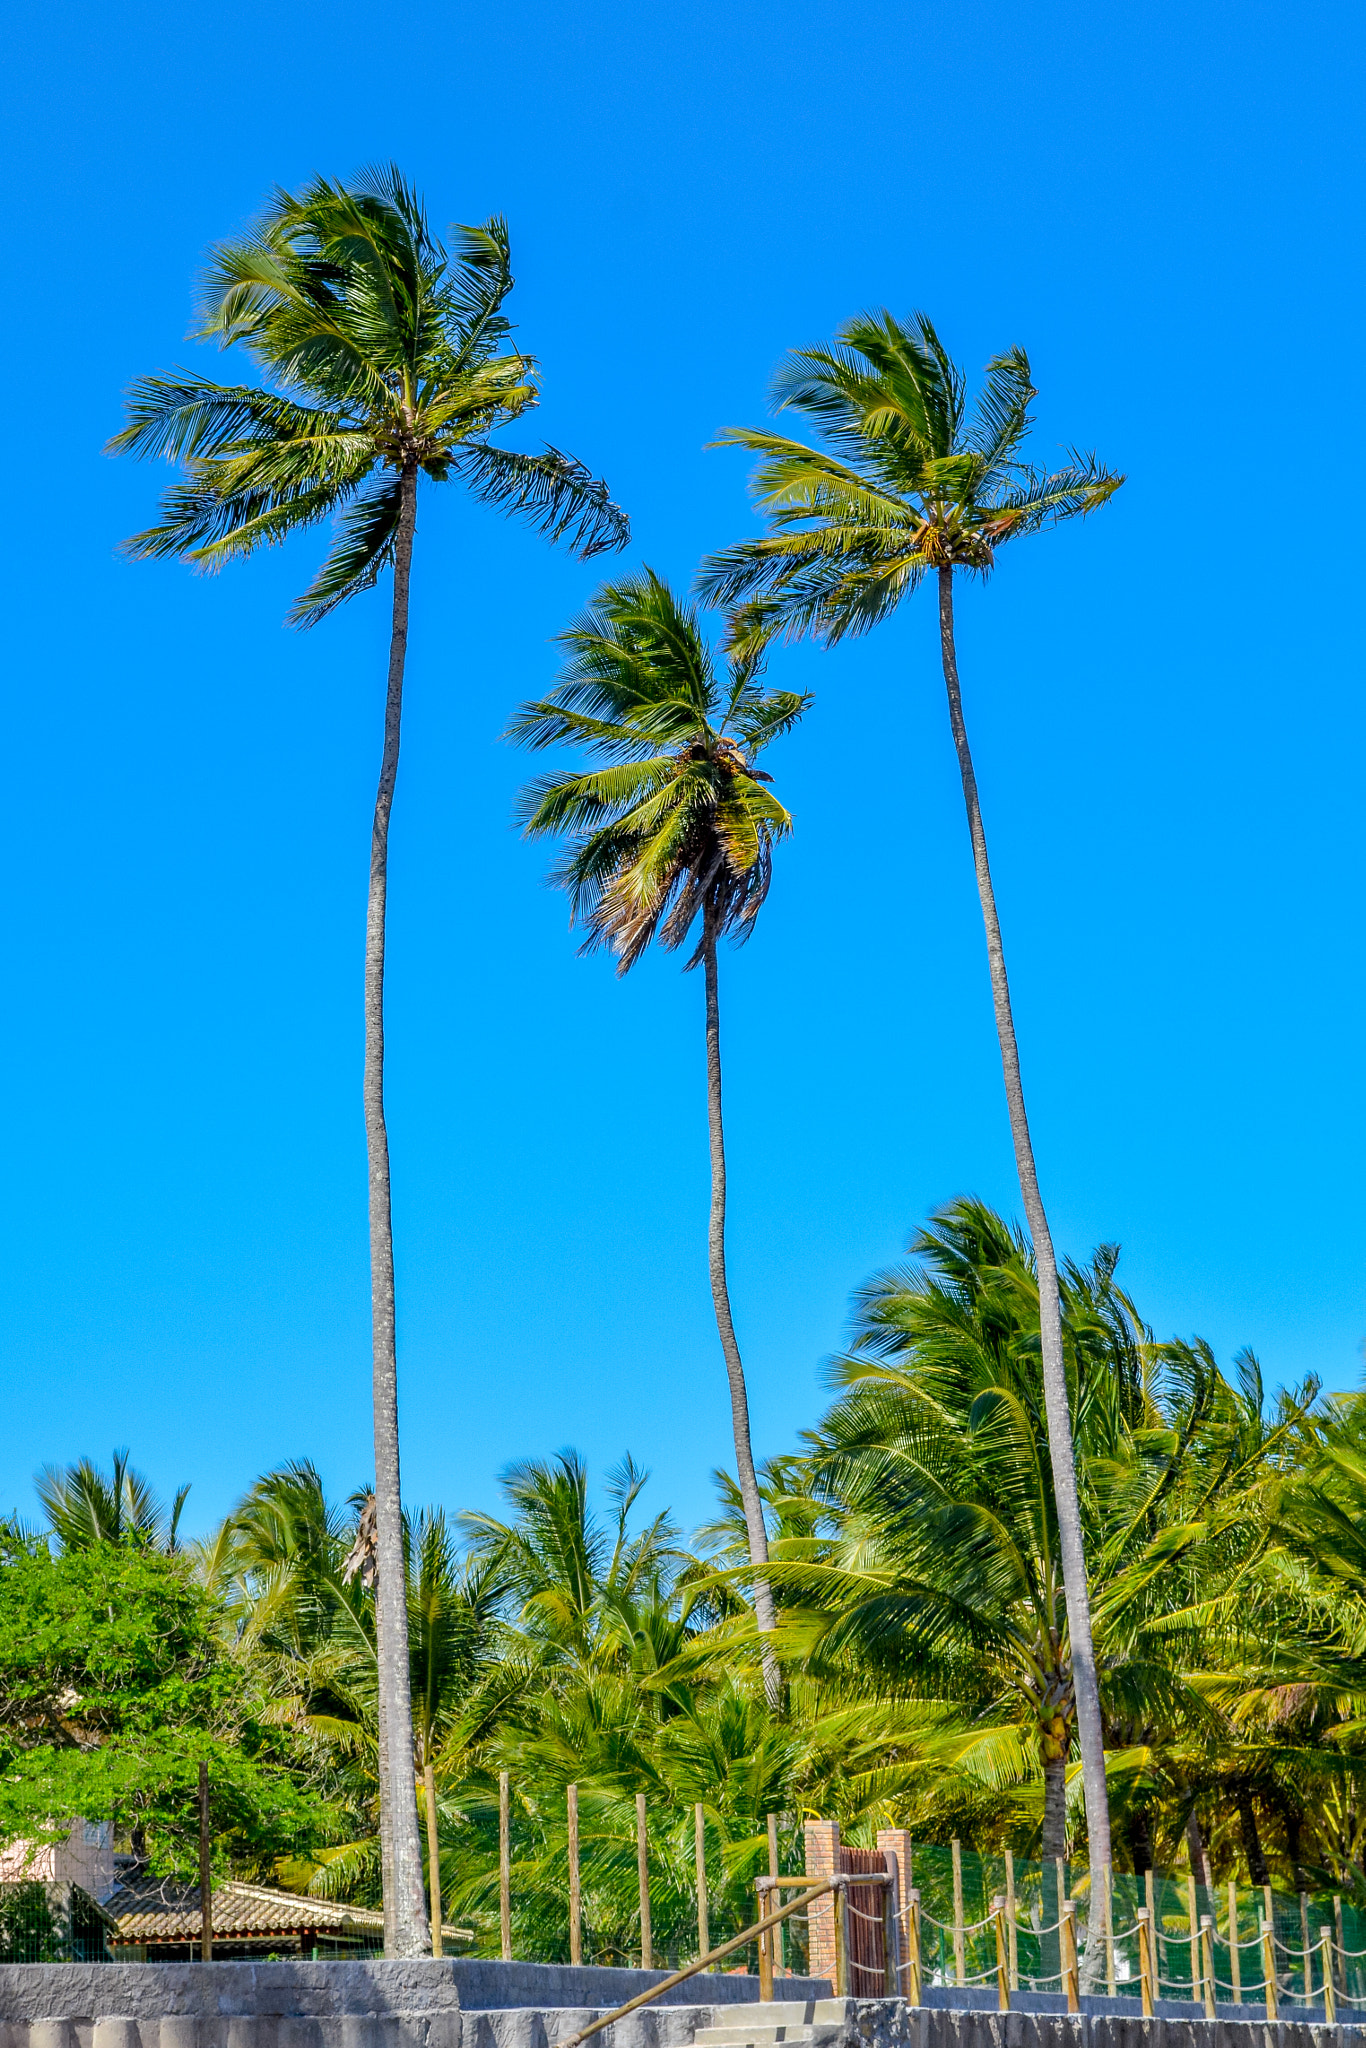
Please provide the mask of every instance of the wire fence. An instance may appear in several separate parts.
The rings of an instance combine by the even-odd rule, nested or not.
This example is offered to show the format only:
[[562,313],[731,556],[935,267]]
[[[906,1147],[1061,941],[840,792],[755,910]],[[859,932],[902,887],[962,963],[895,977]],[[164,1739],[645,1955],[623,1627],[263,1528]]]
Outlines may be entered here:
[[1289,1894],[1267,1887],[1193,1885],[1188,1876],[1110,1874],[1108,1915],[1104,1881],[1082,1866],[1043,1863],[934,1845],[913,1846],[911,1880],[921,1896],[921,1964],[927,1985],[989,1985],[998,1981],[998,1900],[1002,1900],[1011,1989],[1056,1992],[1064,1985],[1064,1910],[1071,1901],[1085,1989],[1139,1996],[1142,1970],[1140,1915],[1152,1916],[1154,1996],[1166,2000],[1266,2005],[1269,1954],[1274,2004],[1322,2008],[1327,2003],[1366,2012],[1366,1913],[1338,1892]]
[[87,1893],[74,1884],[29,1880],[0,1883],[0,1964],[108,1961],[105,1919]]

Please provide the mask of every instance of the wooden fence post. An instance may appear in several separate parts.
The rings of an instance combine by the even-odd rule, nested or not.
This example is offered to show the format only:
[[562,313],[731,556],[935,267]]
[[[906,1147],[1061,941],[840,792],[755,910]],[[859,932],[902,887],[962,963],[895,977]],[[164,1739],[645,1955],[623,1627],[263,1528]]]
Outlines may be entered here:
[[[770,1878],[776,1880],[779,1876],[778,1815],[770,1813],[767,1817],[767,1835]],[[785,1945],[786,1921],[772,1931],[769,1938],[771,1947],[770,1961],[776,1973],[785,1973]],[[781,1904],[781,1892],[774,1892],[774,1904]]]
[[1008,2012],[1010,2008],[1010,1991],[1005,1906],[1004,1894],[992,1898],[991,1908],[996,1940],[996,1966],[999,2012]]
[[1204,2009],[1206,2018],[1212,2020],[1216,2017],[1213,1933],[1213,1925],[1209,1916],[1201,1916],[1201,1955]]
[[1199,1985],[1201,1977],[1197,1886],[1195,1872],[1192,1867],[1188,1885],[1188,1914],[1191,1981],[1191,1999],[1199,1998]]
[[653,1967],[646,1811],[646,1799],[644,1793],[636,1793],[637,1860],[641,1946],[641,1968],[647,1970]]
[[955,1982],[960,1988],[966,1984],[966,1967],[961,1840],[954,1836],[951,1843],[954,1924],[953,1931],[953,1947],[955,1974]]
[[1266,2018],[1273,2023],[1277,2018],[1277,1993],[1273,1927],[1264,1914],[1261,1921],[1261,1932]]
[[699,1802],[694,1807],[695,1863],[699,1956],[707,1955],[710,1947],[704,1812],[703,1804]]
[[1307,1906],[1307,1893],[1302,1889],[1299,1894],[1303,1963],[1303,1995],[1306,2004],[1312,2002],[1313,1990],[1312,1952],[1309,1937],[1309,1926]]
[[1079,2012],[1079,1989],[1078,1985],[1075,1902],[1069,1898],[1063,1904],[1061,1915],[1062,1955],[1062,1968],[1068,2013]]
[[212,1961],[213,1947],[211,1855],[209,1791],[207,1762],[200,1761],[198,1775],[199,1817],[199,1882],[201,1917],[201,1961]]
[[835,1892],[835,1913],[834,1920],[836,1949],[835,1964],[835,1997],[841,1999],[850,1996],[848,1899],[849,1889],[847,1883],[840,1883]]
[[1137,1909],[1139,1959],[1142,2012],[1144,2017],[1151,2017],[1154,2009],[1154,1982],[1152,1932],[1152,1917],[1149,1909],[1145,1907]]
[[1103,1912],[1103,1932],[1105,1951],[1107,1996],[1116,1996],[1116,1963],[1114,1933],[1113,1898],[1113,1872],[1111,1864],[1107,1863],[1102,1866]]
[[909,2005],[920,2006],[922,1999],[922,1965],[920,1892],[912,1887],[908,1896],[906,1914],[907,1941],[906,1972],[906,1995]]
[[1333,1895],[1337,1966],[1339,1974],[1335,1976],[1335,1987],[1346,1993],[1347,1983],[1342,1898],[1341,1892]]
[[1009,1988],[1013,1991],[1019,1990],[1018,1955],[1018,1917],[1013,1852],[1009,1848],[1005,1852],[1006,1886],[1006,1908],[1009,1950]]
[[576,1783],[567,1786],[567,1828],[569,1872],[570,1948],[571,1966],[581,1966],[581,1899],[578,1799]]
[[501,1954],[504,1961],[512,1960],[510,1893],[510,1788],[508,1771],[502,1770],[499,1774],[499,1905]]
[[1335,1985],[1332,1946],[1332,1930],[1325,1925],[1320,1927],[1320,1950],[1326,2023],[1331,2025],[1336,2023],[1336,1989]]
[[1159,1924],[1156,1906],[1155,1873],[1150,1864],[1145,1873],[1145,1897],[1149,1920],[1151,1951],[1150,1958],[1154,1999],[1161,1999],[1161,1949],[1159,1945]]
[[1228,1884],[1228,1921],[1233,2003],[1242,2004],[1241,1968],[1239,1938],[1239,1922],[1236,1880],[1230,1880]]
[[[777,1929],[767,1929],[758,1935],[759,1987],[759,1999],[761,2003],[772,2002],[774,1995],[772,1938]],[[759,1908],[758,1917],[761,1921],[782,1904],[781,1892],[762,1878],[756,1881],[756,1892]]]

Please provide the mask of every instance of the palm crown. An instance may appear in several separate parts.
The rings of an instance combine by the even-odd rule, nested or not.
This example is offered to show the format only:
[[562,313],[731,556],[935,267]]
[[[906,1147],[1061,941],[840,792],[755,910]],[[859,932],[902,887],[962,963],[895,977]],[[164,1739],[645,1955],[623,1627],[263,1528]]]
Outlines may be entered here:
[[519,808],[529,836],[566,833],[570,841],[553,877],[570,892],[574,917],[586,931],[584,951],[608,943],[626,973],[657,933],[665,947],[679,948],[702,913],[702,947],[724,934],[746,937],[768,890],[773,842],[789,832],[791,820],[752,758],[799,719],[810,697],[761,685],[764,638],[753,617],[732,618],[721,674],[693,608],[680,604],[663,580],[651,570],[603,587],[589,610],[560,637],[571,656],[552,695],[521,708],[508,735],[535,749],[568,742],[589,749],[604,765],[540,779],[527,788]]
[[394,556],[404,476],[457,477],[480,498],[521,512],[540,530],[589,554],[624,544],[626,518],[580,464],[554,449],[530,455],[496,447],[487,436],[537,403],[536,364],[508,346],[511,328],[500,308],[512,286],[507,227],[501,218],[457,230],[454,256],[432,237],[419,201],[396,168],[371,173],[353,190],[319,177],[297,196],[280,190],[253,233],[216,250],[204,286],[200,337],[239,346],[270,378],[270,387],[216,383],[187,371],[140,379],[129,393],[129,422],[110,449],[179,461],[188,475],[165,495],[161,520],[127,544],[138,556],[184,556],[208,570],[338,513],[337,537],[313,584],[293,608],[293,621],[307,626],[374,581]]
[[1047,474],[1019,460],[1035,393],[1025,351],[1012,347],[990,361],[974,408],[967,408],[965,380],[923,313],[902,324],[886,309],[850,320],[833,345],[792,352],[773,379],[774,408],[804,412],[819,426],[829,447],[821,450],[761,429],[730,429],[720,445],[740,445],[760,455],[754,490],[774,530],[715,554],[703,570],[702,587],[711,600],[728,604],[758,596],[769,602],[790,634],[811,632],[830,642],[867,629],[889,613],[931,567],[987,573],[1002,542],[1095,508],[1124,481],[1076,450],[1062,470]]

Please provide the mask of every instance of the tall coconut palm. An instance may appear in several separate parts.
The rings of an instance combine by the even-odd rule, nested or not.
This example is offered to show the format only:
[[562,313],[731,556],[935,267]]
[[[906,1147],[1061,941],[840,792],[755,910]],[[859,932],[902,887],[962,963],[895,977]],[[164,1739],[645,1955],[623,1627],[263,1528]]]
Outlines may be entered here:
[[218,384],[189,371],[140,379],[129,393],[129,423],[112,448],[180,462],[186,477],[166,494],[160,521],[128,544],[136,557],[179,556],[209,570],[337,514],[334,544],[291,619],[309,627],[393,568],[392,616],[382,761],[372,829],[366,951],[364,1099],[369,1175],[380,1650],[386,1947],[391,1954],[418,1954],[427,1946],[420,1848],[410,1769],[411,1721],[404,1615],[389,1158],[384,1111],[384,980],[388,831],[396,777],[419,479],[461,483],[478,498],[526,516],[537,530],[587,555],[624,544],[627,521],[581,465],[552,449],[530,455],[495,446],[488,436],[537,402],[536,366],[511,346],[502,306],[512,284],[506,223],[459,229],[452,254],[431,233],[418,197],[392,167],[348,187],[319,178],[297,195],[278,192],[254,231],[217,249],[205,279],[201,336],[238,349],[264,373],[264,383]]
[[718,949],[722,938],[747,939],[769,888],[773,844],[789,832],[791,820],[752,759],[800,718],[810,699],[761,685],[765,635],[760,614],[733,617],[721,676],[694,609],[679,603],[664,580],[647,569],[641,576],[602,588],[589,611],[561,637],[570,658],[551,697],[524,707],[510,726],[510,736],[535,749],[565,743],[581,747],[601,764],[585,771],[554,774],[529,786],[521,811],[528,835],[569,835],[555,878],[567,888],[586,952],[606,944],[625,975],[656,939],[671,951],[696,938],[687,968],[703,965],[711,1179],[709,1258],[714,1310],[728,1377],[738,1478],[744,1507],[767,1694],[776,1704],[780,1679],[771,1639],[775,1624],[763,1507],[751,1449],[747,1388],[729,1300],[725,1238],[727,1193],[719,1026]]
[[810,633],[830,645],[879,623],[932,571],[937,579],[942,663],[985,929],[996,1024],[1018,1175],[1038,1269],[1045,1400],[1074,1677],[1090,1851],[1097,1866],[1111,1859],[1103,1745],[1062,1340],[1057,1264],[1034,1161],[1000,929],[976,779],[964,717],[955,647],[953,597],[955,572],[986,577],[1001,544],[1099,507],[1124,479],[1077,453],[1061,472],[1041,473],[1020,460],[1035,394],[1026,353],[1015,347],[992,359],[973,411],[967,408],[965,379],[923,314],[903,324],[885,310],[850,320],[833,345],[793,353],[776,374],[774,406],[807,414],[825,438],[820,449],[763,430],[733,429],[721,438],[759,454],[755,496],[771,518],[772,531],[715,555],[703,571],[702,588],[717,603],[762,600],[791,635]]

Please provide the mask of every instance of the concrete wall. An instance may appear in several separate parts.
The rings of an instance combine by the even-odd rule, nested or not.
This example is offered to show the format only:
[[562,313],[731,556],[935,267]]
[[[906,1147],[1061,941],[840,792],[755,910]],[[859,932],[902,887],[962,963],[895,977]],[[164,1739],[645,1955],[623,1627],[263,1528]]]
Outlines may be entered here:
[[1361,2027],[1284,2020],[1269,2024],[1250,2007],[1244,2020],[1144,2018],[1140,2014],[1088,2013],[991,2012],[908,2006],[900,2000],[859,2001],[849,2029],[849,2048],[1363,2048],[1366,2038]]
[[[530,2022],[515,2031],[527,2038],[518,2048],[550,2048],[589,2016],[612,2009],[662,1981],[668,1972],[424,1958],[413,1960],[298,1961],[167,1964],[114,1963],[0,1966],[0,2048],[461,2048],[460,2013],[541,2012],[539,2036]],[[704,1974],[666,1994],[670,2020],[676,2007],[690,2022],[647,2041],[648,2028],[623,2048],[673,2048],[690,2041],[697,2012],[757,1998],[756,1977]],[[499,2026],[491,2019],[477,2034],[481,2048],[503,2048]],[[790,1978],[791,1997],[821,1996],[828,1985]]]

